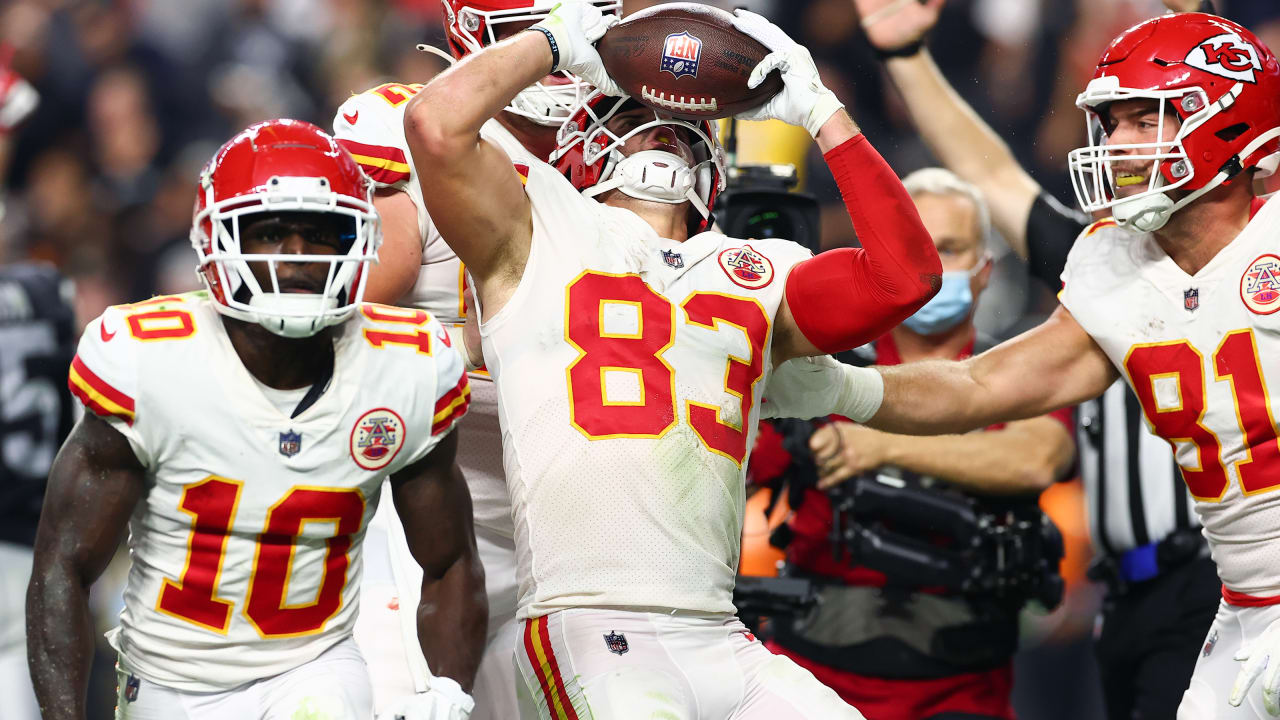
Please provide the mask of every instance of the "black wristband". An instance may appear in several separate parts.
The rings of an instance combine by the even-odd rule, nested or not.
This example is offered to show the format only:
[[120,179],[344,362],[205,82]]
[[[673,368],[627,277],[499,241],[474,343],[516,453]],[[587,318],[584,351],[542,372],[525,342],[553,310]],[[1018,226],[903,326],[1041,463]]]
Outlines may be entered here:
[[560,55],[557,42],[551,31],[545,28],[536,25],[525,29],[531,31],[537,31],[543,34],[546,38],[549,44],[552,55],[553,61],[551,72],[555,72],[558,68],[560,63]]
[[924,37],[907,45],[897,48],[887,50],[872,46],[872,50],[881,61],[891,58],[899,58],[912,57],[918,55],[924,47]]

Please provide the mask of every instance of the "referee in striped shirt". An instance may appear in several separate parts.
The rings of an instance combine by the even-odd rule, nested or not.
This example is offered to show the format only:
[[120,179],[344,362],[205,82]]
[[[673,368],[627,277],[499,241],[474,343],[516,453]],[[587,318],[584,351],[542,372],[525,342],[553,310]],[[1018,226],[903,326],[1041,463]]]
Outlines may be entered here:
[[[1150,433],[1136,398],[1121,379],[1101,397],[1080,406],[1078,442],[1092,538],[1098,554],[1089,577],[1106,584],[1107,593],[1095,648],[1109,720],[1163,720],[1174,717],[1220,600],[1220,583],[1169,445]],[[993,223],[1034,274],[1056,291],[1072,243],[1089,224],[1089,218],[1062,206],[1020,167],[1007,146],[952,89],[923,45],[923,38],[937,21],[939,6],[888,0],[852,0],[869,40],[903,99],[923,138],[943,165],[982,190],[990,206]],[[1212,9],[1191,7],[1200,0],[1163,0],[1171,10]]]

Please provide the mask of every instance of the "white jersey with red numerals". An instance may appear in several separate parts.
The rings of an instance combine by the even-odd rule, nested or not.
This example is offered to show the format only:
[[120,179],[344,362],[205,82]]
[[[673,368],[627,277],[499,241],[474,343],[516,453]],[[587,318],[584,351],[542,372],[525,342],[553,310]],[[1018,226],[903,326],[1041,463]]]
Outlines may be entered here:
[[782,240],[741,241],[708,231],[681,243],[661,238],[636,214],[585,198],[548,164],[518,165],[533,207],[534,235],[523,278],[503,308],[481,324],[485,360],[498,388],[506,470],[515,519],[521,617],[539,616],[556,609],[587,606],[661,607],[710,612],[733,612],[731,597],[739,555],[744,499],[744,466],[756,432],[760,395],[771,372],[772,327],[791,267],[811,254],[797,244]]
[[[411,97],[421,89],[421,84],[386,83],[347,99],[334,115],[334,135],[379,187],[407,192],[416,208],[422,249],[422,264],[414,288],[400,303],[427,310],[444,324],[462,325],[466,317],[464,297],[468,281],[463,264],[438,233],[427,212],[403,129],[404,112]],[[466,422],[468,441],[459,447],[459,461],[471,491],[476,525],[509,538],[513,535],[510,507],[499,451],[499,425],[497,417],[496,396],[487,373],[472,373],[474,402]],[[530,155],[513,135],[494,119],[482,127],[481,135],[505,151],[512,159],[528,161]]]
[[470,390],[459,355],[442,343],[444,328],[425,311],[364,304],[351,320],[334,328],[335,370],[327,391],[296,417],[287,417],[266,397],[235,352],[212,302],[201,292],[110,308],[87,326],[70,372],[70,388],[89,410],[105,418],[127,438],[147,473],[149,487],[130,519],[131,565],[120,626],[110,639],[134,671],[151,681],[180,690],[211,693],[284,672],[312,659],[350,635],[358,607],[362,539],[384,479],[425,456],[450,431],[467,406]]
[[1155,433],[1170,443],[1195,504],[1227,594],[1233,592],[1259,596],[1280,596],[1280,444],[1277,440],[1275,390],[1280,388],[1280,252],[1275,241],[1280,232],[1280,203],[1270,201],[1254,217],[1245,229],[1193,276],[1184,273],[1160,247],[1152,235],[1127,232],[1108,219],[1092,225],[1076,241],[1063,274],[1062,302],[1131,384]]

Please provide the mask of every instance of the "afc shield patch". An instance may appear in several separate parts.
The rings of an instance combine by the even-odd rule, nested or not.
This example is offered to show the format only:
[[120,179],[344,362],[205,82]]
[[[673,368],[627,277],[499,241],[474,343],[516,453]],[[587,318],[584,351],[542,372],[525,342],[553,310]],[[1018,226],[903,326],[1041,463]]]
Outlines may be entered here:
[[1198,288],[1191,288],[1184,290],[1184,309],[1191,313],[1199,308],[1199,297]]
[[1241,277],[1240,284],[1240,296],[1242,301],[1251,312],[1262,315],[1272,314],[1280,310],[1280,257],[1272,254],[1263,254],[1252,262]]
[[749,245],[745,245],[740,248],[732,248],[721,252],[718,258],[718,262],[730,280],[740,287],[751,289],[759,289],[768,285],[773,279],[774,271],[770,260]]
[[356,422],[350,434],[350,454],[357,465],[366,470],[377,470],[387,466],[399,451],[404,443],[405,426],[401,417],[391,409],[379,408],[364,413]]
[[696,77],[698,73],[701,49],[703,44],[701,40],[686,31],[668,35],[665,40],[660,66],[660,70],[670,73],[677,79],[683,76],[689,76]]
[[674,269],[680,269],[684,267],[684,262],[681,254],[677,252],[669,250],[662,250],[662,256],[665,264]]
[[291,430],[279,433],[279,450],[280,454],[286,457],[292,457],[300,451],[301,441],[301,435]]
[[612,632],[603,636],[607,647],[609,651],[618,655],[622,655],[629,651],[629,646],[624,634]]

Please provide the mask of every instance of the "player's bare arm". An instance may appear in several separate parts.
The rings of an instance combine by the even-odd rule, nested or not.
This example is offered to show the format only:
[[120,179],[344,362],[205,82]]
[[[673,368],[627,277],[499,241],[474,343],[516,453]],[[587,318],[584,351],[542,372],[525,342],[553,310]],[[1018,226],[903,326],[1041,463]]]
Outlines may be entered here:
[[411,292],[417,280],[422,260],[422,242],[419,236],[417,210],[407,192],[385,188],[377,191],[373,203],[379,214],[383,233],[383,242],[378,251],[378,264],[373,267],[366,284],[364,297],[367,302],[396,305]]
[[422,594],[416,611],[420,644],[434,676],[453,679],[463,690],[470,692],[485,646],[488,603],[485,591],[483,567],[477,554],[473,528],[471,498],[463,476],[455,461],[459,433],[451,432],[425,457],[392,477],[393,499],[404,528],[410,551],[423,569]]
[[1034,417],[1096,397],[1119,376],[1107,356],[1066,309],[1060,306],[1045,323],[966,361],[931,361],[875,369],[884,380],[883,404],[865,424],[889,432],[921,435],[965,432],[997,423]]
[[426,206],[441,235],[471,272],[487,312],[496,312],[511,290],[515,288],[528,257],[533,225],[529,200],[507,153],[480,137],[480,128],[522,89],[548,74],[553,59],[546,38],[536,33],[521,33],[471,56],[434,78],[414,97],[405,113],[405,133],[416,167],[430,168],[419,175]]
[[27,626],[28,656],[31,674],[43,716],[52,720],[84,719],[89,670],[96,630],[88,605],[90,587],[106,567],[121,540],[134,507],[145,492],[145,472],[125,437],[96,415],[86,414],[63,445],[52,467],[36,540],[33,572],[27,595]]

